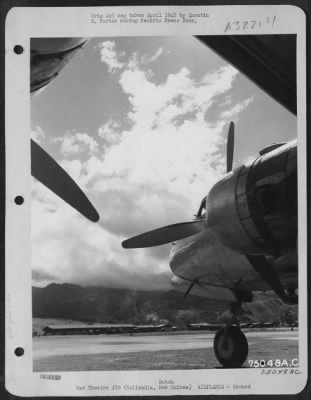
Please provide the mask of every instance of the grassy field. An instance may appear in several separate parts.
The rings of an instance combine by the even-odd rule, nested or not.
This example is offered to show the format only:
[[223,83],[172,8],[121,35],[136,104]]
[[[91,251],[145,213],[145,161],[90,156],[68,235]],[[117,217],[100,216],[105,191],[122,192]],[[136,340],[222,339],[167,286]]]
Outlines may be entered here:
[[[99,354],[77,355],[53,356],[46,358],[36,359],[34,362],[34,371],[93,371],[116,370],[163,370],[186,369],[202,369],[219,368],[220,366],[216,359],[212,347],[205,349],[177,350],[128,353],[111,353]],[[285,358],[288,360],[298,357],[298,342],[291,340],[281,340],[264,341],[250,345],[249,359],[265,360]],[[243,367],[248,367],[250,363],[246,362]]]

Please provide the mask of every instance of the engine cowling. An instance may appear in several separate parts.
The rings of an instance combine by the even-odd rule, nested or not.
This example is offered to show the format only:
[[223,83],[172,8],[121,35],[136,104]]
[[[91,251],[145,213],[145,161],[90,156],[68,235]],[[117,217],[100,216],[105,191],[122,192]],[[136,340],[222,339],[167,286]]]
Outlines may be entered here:
[[245,254],[278,254],[285,249],[296,246],[297,234],[297,142],[293,141],[267,152],[261,152],[262,155],[249,165],[244,165],[227,174],[223,179],[216,183],[207,196],[206,206],[209,226],[224,245],[238,252]]
[[35,93],[50,83],[58,75],[62,68],[66,65],[79,49],[83,47],[88,39],[84,38],[33,38],[31,41],[31,74],[30,78],[31,88],[30,86],[31,93]]

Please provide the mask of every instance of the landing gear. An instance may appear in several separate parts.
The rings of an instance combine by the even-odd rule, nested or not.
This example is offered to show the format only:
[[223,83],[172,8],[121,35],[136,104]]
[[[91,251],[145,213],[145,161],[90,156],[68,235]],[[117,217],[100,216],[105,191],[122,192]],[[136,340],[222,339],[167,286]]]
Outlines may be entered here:
[[214,340],[214,351],[217,359],[224,367],[231,368],[237,368],[242,366],[246,359],[248,354],[248,344],[247,340],[245,336],[241,331],[239,327],[235,326],[228,326],[220,329],[216,334]]
[[217,359],[224,367],[229,368],[238,368],[242,366],[246,359],[248,354],[248,344],[247,340],[245,336],[241,331],[239,325],[239,321],[238,316],[241,309],[241,302],[231,303],[230,312],[230,317],[227,321],[226,326],[218,330],[215,336],[214,341],[214,351]]

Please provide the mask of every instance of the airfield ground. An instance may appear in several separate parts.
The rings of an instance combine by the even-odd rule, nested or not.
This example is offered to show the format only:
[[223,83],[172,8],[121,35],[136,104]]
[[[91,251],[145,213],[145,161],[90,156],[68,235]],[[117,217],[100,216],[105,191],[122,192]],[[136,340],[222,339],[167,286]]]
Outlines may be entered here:
[[[42,336],[33,338],[33,345],[34,371],[85,371],[118,370],[148,370],[181,369],[205,369],[221,367],[214,356],[213,347],[214,332],[201,332],[151,335],[136,334],[132,336],[127,335],[71,336]],[[298,357],[298,331],[278,330],[253,331],[245,332],[249,342],[249,359],[256,360],[285,359],[289,361]],[[249,362],[245,361],[244,367],[249,367]]]

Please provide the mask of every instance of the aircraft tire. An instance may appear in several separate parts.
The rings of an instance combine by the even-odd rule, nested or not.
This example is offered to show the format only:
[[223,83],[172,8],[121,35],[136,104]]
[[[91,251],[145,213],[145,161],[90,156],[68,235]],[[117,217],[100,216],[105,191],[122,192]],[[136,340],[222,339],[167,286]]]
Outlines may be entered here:
[[[246,359],[248,354],[248,344],[247,340],[245,336],[237,326],[231,326],[227,328],[222,328],[218,330],[215,336],[214,341],[214,351],[217,359],[224,367],[229,368],[238,368],[242,366]],[[227,334],[228,335],[227,339],[228,343],[226,349],[224,346],[225,329],[228,329]]]

